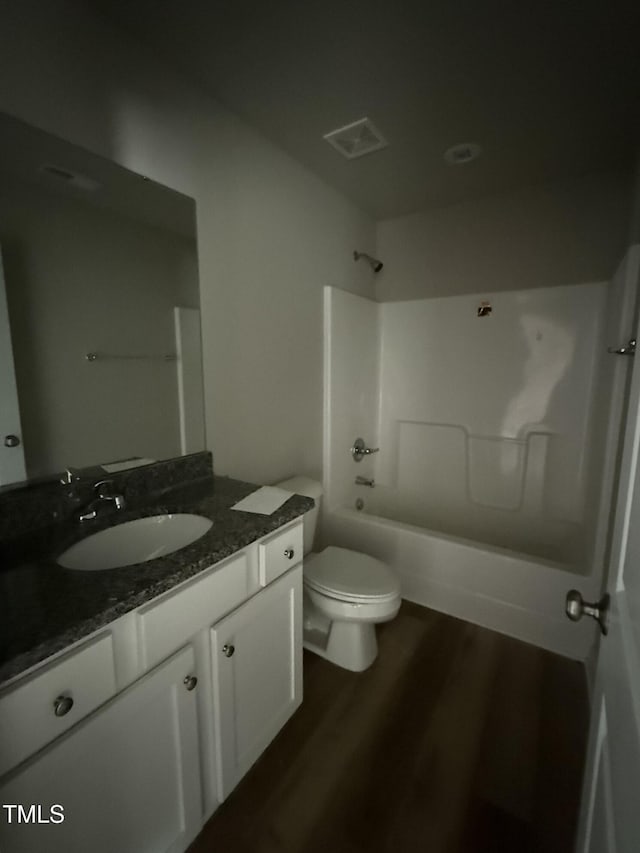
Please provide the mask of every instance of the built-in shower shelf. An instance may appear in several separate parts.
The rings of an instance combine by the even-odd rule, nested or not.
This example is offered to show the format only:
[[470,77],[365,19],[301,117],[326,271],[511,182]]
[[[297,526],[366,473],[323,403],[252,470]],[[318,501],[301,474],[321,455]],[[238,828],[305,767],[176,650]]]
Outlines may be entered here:
[[476,434],[461,424],[405,420],[397,420],[396,424],[395,455],[395,470],[391,478],[397,488],[412,491],[437,490],[444,501],[452,503],[470,503],[504,510],[539,509],[543,499],[544,475],[551,432],[543,429],[530,429],[525,435],[517,437]]

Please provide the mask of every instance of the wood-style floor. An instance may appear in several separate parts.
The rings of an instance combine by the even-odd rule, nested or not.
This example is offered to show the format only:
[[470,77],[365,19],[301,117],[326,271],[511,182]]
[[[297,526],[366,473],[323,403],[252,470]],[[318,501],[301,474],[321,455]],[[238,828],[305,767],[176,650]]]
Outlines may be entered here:
[[188,853],[410,853],[572,853],[588,724],[586,685],[583,666],[495,633],[405,602],[397,619],[379,628],[379,658],[369,671],[359,674],[349,673],[305,652],[304,703],[282,732],[204,828]]

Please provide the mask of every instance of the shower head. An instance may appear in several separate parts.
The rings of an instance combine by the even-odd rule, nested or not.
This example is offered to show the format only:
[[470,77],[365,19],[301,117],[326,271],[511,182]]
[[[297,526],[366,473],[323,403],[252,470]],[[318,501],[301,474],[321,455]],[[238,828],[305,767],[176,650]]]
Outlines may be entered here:
[[366,253],[363,252],[353,251],[354,261],[357,261],[362,258],[366,259],[369,264],[374,272],[377,273],[383,268],[383,263],[379,260],[373,257]]

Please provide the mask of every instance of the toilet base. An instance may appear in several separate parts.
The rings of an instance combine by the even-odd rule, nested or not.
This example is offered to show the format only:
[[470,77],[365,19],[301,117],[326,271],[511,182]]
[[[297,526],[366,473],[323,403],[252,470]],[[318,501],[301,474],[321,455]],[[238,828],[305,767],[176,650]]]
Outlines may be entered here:
[[[305,629],[303,642],[304,648],[345,669],[355,672],[361,672],[370,667],[376,659],[378,652],[375,624],[371,623],[345,622],[331,622],[327,636],[316,629]],[[323,637],[327,643],[322,644]]]
[[398,595],[389,600],[364,604],[347,602],[322,595],[305,585],[303,589],[303,644],[306,649],[343,668],[355,672],[362,672],[371,666],[377,657],[378,649],[376,634],[376,625],[394,619],[400,607],[401,599]]

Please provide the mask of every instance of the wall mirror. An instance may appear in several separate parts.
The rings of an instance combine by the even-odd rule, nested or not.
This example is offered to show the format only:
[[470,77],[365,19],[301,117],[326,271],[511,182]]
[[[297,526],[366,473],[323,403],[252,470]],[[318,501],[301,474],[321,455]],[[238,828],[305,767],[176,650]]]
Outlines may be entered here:
[[159,460],[205,448],[198,274],[194,200],[12,118],[0,115],[0,474],[0,487],[76,467],[131,460]]

